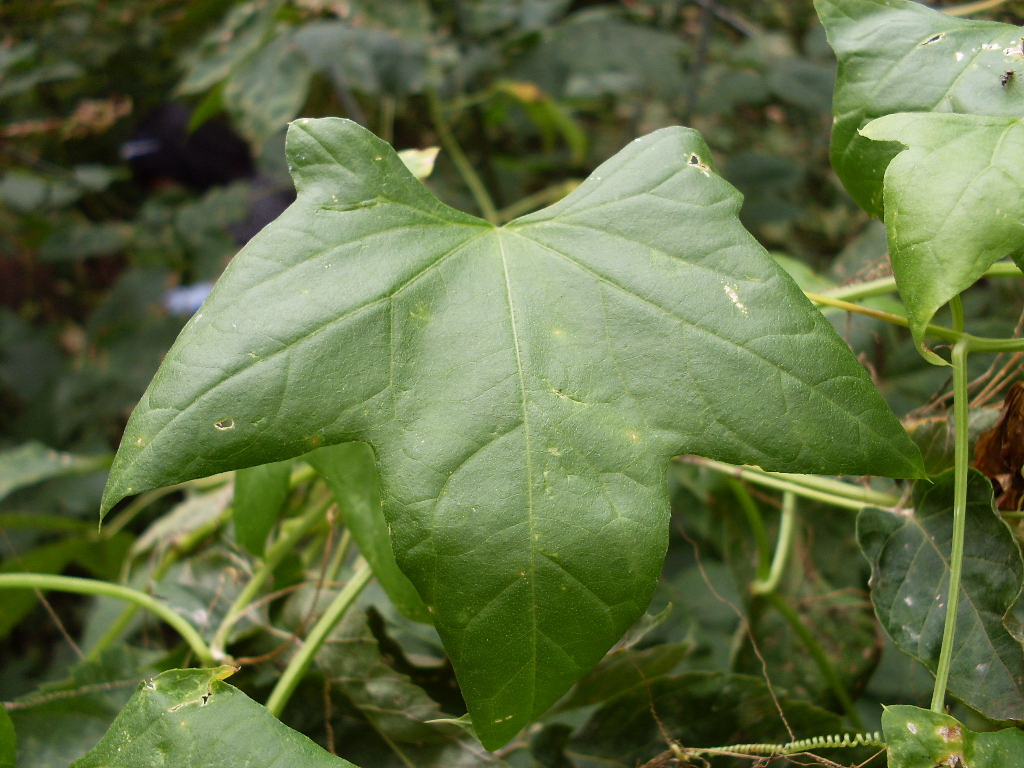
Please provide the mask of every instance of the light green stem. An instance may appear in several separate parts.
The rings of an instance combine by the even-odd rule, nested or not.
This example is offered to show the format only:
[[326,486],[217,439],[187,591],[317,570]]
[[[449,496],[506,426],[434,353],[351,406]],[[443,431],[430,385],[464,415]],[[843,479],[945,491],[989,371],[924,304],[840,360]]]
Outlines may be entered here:
[[[148,579],[151,583],[159,581],[176,562],[230,519],[231,513],[230,507],[219,516],[190,532],[168,550],[160,562],[149,575]],[[86,655],[86,660],[95,660],[111,645],[117,640],[129,625],[139,609],[139,605],[129,604],[122,612],[108,627]]]
[[280,715],[315,655],[325,641],[329,633],[353,603],[372,577],[372,571],[367,562],[362,560],[348,583],[336,596],[330,605],[314,626],[298,651],[292,658],[273,690],[266,704],[267,709],[276,716]]
[[751,585],[751,590],[754,595],[765,595],[775,592],[785,570],[795,537],[797,515],[796,511],[796,495],[792,492],[785,492],[783,498],[783,506],[776,546],[767,578],[755,580]]
[[[851,285],[829,289],[822,291],[819,295],[838,300],[854,301],[895,292],[897,291],[897,285],[894,277],[890,276]],[[1001,261],[990,266],[984,273],[982,277],[1022,277],[1022,272],[1013,262]]]
[[965,340],[955,343],[952,353],[954,392],[954,420],[955,424],[954,445],[955,450],[953,528],[946,612],[942,642],[930,709],[940,713],[944,711],[945,696],[952,658],[958,610],[966,521],[967,487],[969,455],[969,406],[967,360],[972,346]]
[[756,503],[743,484],[733,477],[728,477],[728,482],[738,500],[752,531],[758,551],[757,570],[757,580],[765,579],[769,576],[772,552],[763,521],[762,517]]
[[954,330],[959,333],[963,333],[965,327],[963,306],[959,294],[949,302]]
[[335,581],[342,568],[352,540],[350,529],[346,528],[343,533],[341,538],[336,547],[329,564],[324,574],[324,581],[331,582]]
[[895,507],[901,500],[897,497],[828,478],[806,475],[769,472],[755,467],[743,467],[700,457],[688,457],[683,460],[760,485],[778,490],[791,492],[801,497],[819,501],[835,506],[855,510],[859,510],[867,506]]
[[977,0],[979,1],[956,6],[938,9],[947,14],[953,16],[963,16],[995,9],[1003,5],[1007,4],[1010,0]]
[[542,206],[551,204],[563,198],[579,187],[581,182],[574,180],[570,180],[549,187],[527,196],[513,203],[497,212],[499,222],[506,222],[528,213]]
[[[971,351],[980,352],[1011,352],[1024,351],[1024,338],[1002,339],[978,337],[959,331],[929,324],[925,328],[926,333],[954,343],[961,341],[969,342]],[[840,308],[848,311],[888,322],[903,327],[909,327],[909,321],[904,317],[896,314],[870,308],[824,295],[808,292],[804,295],[814,303]]]
[[450,129],[442,112],[440,100],[435,91],[428,89],[427,96],[432,121],[443,146],[472,195],[484,219],[497,226],[500,222],[495,205],[479,176],[462,150]]
[[235,625],[250,608],[251,604],[273,572],[287,554],[293,551],[299,542],[313,526],[322,521],[327,510],[333,502],[332,497],[319,504],[314,504],[301,516],[291,521],[271,547],[267,550],[261,563],[233,602],[217,630],[211,643],[213,653],[218,657],[222,656],[231,631]]
[[170,608],[144,592],[125,586],[98,580],[75,577],[30,573],[8,573],[0,575],[0,589],[28,589],[49,590],[115,598],[127,601],[147,610],[160,618],[177,631],[204,664],[212,665],[217,663],[210,649],[198,633],[185,619]]

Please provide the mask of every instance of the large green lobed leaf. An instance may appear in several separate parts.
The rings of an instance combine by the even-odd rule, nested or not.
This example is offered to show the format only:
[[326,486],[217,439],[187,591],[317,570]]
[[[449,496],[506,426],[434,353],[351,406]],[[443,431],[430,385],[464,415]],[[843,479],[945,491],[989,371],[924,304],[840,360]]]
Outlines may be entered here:
[[893,271],[917,346],[921,348],[926,325],[943,305],[976,282],[993,263],[1024,249],[1024,124],[1017,118],[925,113],[899,113],[876,119],[860,130],[862,135],[882,142],[898,142],[907,147],[890,162],[884,174],[885,220]]
[[917,476],[921,457],[842,340],[737,220],[741,196],[713,172],[708,148],[695,131],[673,127],[634,141],[557,205],[499,228],[441,204],[412,176],[389,146],[349,120],[298,120],[289,131],[288,152],[299,193],[295,203],[241,252],[173,347],[129,422],[104,498],[105,511],[127,494],[221,471],[284,459],[323,446],[358,440],[372,445],[380,473],[382,498],[396,559],[427,605],[455,667],[479,736],[491,749],[505,742],[592,667],[648,606],[666,549],[669,511],[665,471],[670,457],[685,452],[785,471]]
[[[964,558],[954,646],[948,686],[950,693],[992,719],[1024,720],[1024,647],[1006,625],[1021,591],[1024,566],[1016,539],[994,509],[991,481],[973,470],[969,476]],[[880,622],[898,647],[936,672],[941,645],[949,583],[949,556],[952,538],[954,470],[938,476],[927,490],[916,492],[914,513],[901,516],[882,509],[865,509],[858,517],[858,540],[872,566],[871,598]]]
[[[1003,117],[1024,117],[1024,52],[1021,48],[1022,29],[1013,25],[955,18],[908,0],[815,0],[815,6],[839,61],[833,102],[834,122],[831,144],[831,163],[852,196],[866,210],[881,217],[883,206],[883,177],[888,163],[901,149],[899,144],[874,142],[858,131],[876,117],[901,112],[944,112]],[[1001,77],[1010,70],[1022,70],[1004,86]]]

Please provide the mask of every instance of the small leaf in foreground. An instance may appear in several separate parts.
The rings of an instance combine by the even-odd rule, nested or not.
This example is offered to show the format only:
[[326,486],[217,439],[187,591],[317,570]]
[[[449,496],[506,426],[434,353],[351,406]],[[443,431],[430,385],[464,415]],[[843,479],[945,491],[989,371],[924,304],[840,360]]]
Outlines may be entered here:
[[178,339],[129,422],[104,499],[104,511],[126,495],[192,477],[280,460],[339,443],[362,440],[373,447],[396,562],[419,590],[449,654],[484,746],[497,748],[557,700],[644,612],[655,588],[668,537],[667,465],[671,456],[686,452],[783,471],[919,476],[920,455],[845,343],[738,221],[741,196],[714,172],[710,150],[695,131],[674,127],[635,140],[558,204],[499,228],[443,205],[412,175],[392,148],[349,120],[299,120],[289,131],[288,152],[299,194],[295,203],[242,250]]
[[893,271],[919,349],[926,327],[938,309],[976,282],[993,263],[1024,249],[1024,123],[1015,118],[926,113],[900,113],[876,119],[860,130],[861,135],[873,140],[901,143],[906,148],[893,158],[884,173],[885,222]]
[[[898,144],[874,142],[857,132],[872,119],[900,112],[937,112],[1009,117],[1024,117],[1024,93],[1016,84],[1008,88],[1000,80],[1006,71],[1021,67],[1020,41],[1024,33],[1020,27],[1000,23],[956,18],[908,0],[815,0],[815,6],[839,62],[833,103],[834,121],[831,144],[831,162],[847,190],[864,209],[880,217],[883,209],[883,177],[890,160],[901,150]],[[941,185],[934,184],[931,192],[941,191]]]
[[899,705],[886,707],[882,717],[883,736],[888,746],[888,767],[893,768],[935,768],[939,766],[961,766],[965,768],[1024,768],[1024,732],[1011,728],[993,732],[977,733],[968,729],[951,716],[911,706]]
[[70,768],[151,768],[155,755],[168,766],[192,766],[201,764],[205,768],[235,768],[240,765],[283,765],[310,768],[353,768],[351,763],[331,755],[305,736],[287,727],[262,706],[222,680],[231,668],[222,667],[217,669],[171,670],[143,682],[97,746]]
[[[1024,648],[1004,624],[1020,593],[1024,566],[1015,538],[993,508],[991,483],[974,470],[969,474],[965,551],[954,650],[948,686],[950,693],[992,719],[1024,719]],[[897,514],[881,509],[864,509],[858,518],[858,540],[872,566],[871,597],[879,620],[896,645],[935,672],[941,645],[947,595],[952,532],[954,471],[950,470],[936,478],[928,489],[916,492],[914,514]]]

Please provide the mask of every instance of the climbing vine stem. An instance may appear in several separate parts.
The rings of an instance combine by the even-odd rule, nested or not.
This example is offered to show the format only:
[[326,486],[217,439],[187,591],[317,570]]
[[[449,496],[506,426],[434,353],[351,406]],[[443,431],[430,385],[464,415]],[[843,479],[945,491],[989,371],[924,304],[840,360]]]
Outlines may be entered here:
[[969,341],[965,339],[954,344],[952,357],[954,388],[955,456],[955,472],[953,528],[945,622],[941,648],[931,704],[931,709],[936,712],[943,712],[947,684],[951,664],[957,617],[966,523],[966,506],[969,440],[968,385],[967,361],[971,346]]
[[199,634],[186,620],[172,609],[144,592],[121,585],[93,579],[34,573],[9,573],[0,575],[0,589],[35,589],[45,591],[49,590],[115,598],[133,603],[153,613],[175,629],[202,662],[211,665],[215,663],[211,651]]
[[751,584],[751,592],[756,595],[764,595],[774,592],[777,588],[784,572],[792,548],[796,530],[796,495],[790,491],[783,494],[783,506],[774,554],[766,578],[759,578]]
[[267,709],[276,716],[279,716],[308,668],[317,652],[326,640],[329,633],[355,601],[372,576],[372,571],[365,560],[361,560],[352,577],[345,587],[339,591],[334,599],[312,629],[299,650],[292,658],[273,690],[266,704]]

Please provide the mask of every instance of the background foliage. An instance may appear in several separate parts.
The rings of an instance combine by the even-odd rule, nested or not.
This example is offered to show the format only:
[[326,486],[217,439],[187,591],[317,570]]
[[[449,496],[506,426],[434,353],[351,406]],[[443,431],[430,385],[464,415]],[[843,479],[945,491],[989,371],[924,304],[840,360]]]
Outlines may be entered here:
[[[238,248],[262,200],[290,187],[283,151],[283,126],[295,116],[348,116],[401,149],[443,146],[427,186],[452,207],[482,215],[487,202],[466,185],[458,164],[473,165],[503,221],[555,201],[633,137],[680,123],[700,129],[722,174],[745,195],[741,220],[805,289],[820,290],[889,274],[885,230],[853,203],[828,165],[834,60],[810,3],[794,0],[575,2],[560,0],[228,2],[224,0],[39,3],[13,0],[0,7],[0,498],[0,570],[90,576],[146,589],[244,664],[230,683],[258,702],[266,701],[294,644],[357,565],[355,541],[393,597],[402,577],[372,543],[376,483],[371,467],[342,482],[324,483],[301,463],[287,463],[254,476],[221,476],[147,494],[117,509],[98,533],[95,516],[111,456],[129,414],[190,312],[180,291],[214,280]],[[766,541],[782,519],[777,493],[682,460],[669,469],[673,509],[669,553],[649,615],[552,711],[496,754],[486,753],[454,720],[466,709],[434,629],[410,619],[423,609],[414,593],[396,607],[375,582],[334,630],[282,715],[284,722],[356,765],[634,765],[665,753],[667,737],[700,746],[843,731],[843,721],[878,728],[881,702],[927,705],[932,678],[893,641],[928,665],[935,626],[883,632],[868,598],[867,577],[885,561],[867,524],[855,531],[855,512],[802,500],[793,557],[771,599],[751,595],[761,541],[749,531],[752,514],[767,521]],[[0,694],[18,734],[18,766],[64,766],[96,745],[141,678],[188,663],[188,651],[164,625],[111,599],[5,591],[0,622]],[[192,127],[214,117],[232,125],[252,149],[257,173],[228,184],[154,185],[133,177],[119,153],[146,115],[172,98],[193,106]],[[933,475],[951,466],[946,372],[921,360],[910,334],[865,317],[828,314],[923,449]],[[993,279],[965,296],[968,319],[979,335],[1009,335],[1018,321],[1020,282]],[[979,432],[995,423],[1002,391],[1018,376],[1017,359],[1002,360],[977,387],[972,422]],[[1011,684],[1023,662],[1003,619],[1018,614],[1012,587],[975,619],[1005,652]],[[1017,544],[986,511],[982,481],[980,511],[970,521],[1002,537],[1001,567],[1020,581]],[[935,504],[900,532],[917,542],[943,537],[944,508]],[[1009,1],[989,17],[1018,24],[1024,4]],[[1006,684],[1006,718],[1024,706],[1022,687]],[[260,599],[252,612],[231,614],[253,584]],[[967,708],[956,714],[980,731],[993,724]],[[323,511],[346,520],[346,534],[323,523]],[[878,296],[872,306],[899,311],[894,299]],[[311,463],[330,479],[332,456]],[[941,565],[921,563],[929,578],[941,578]],[[950,687],[972,685],[966,668]],[[264,521],[243,531],[233,520]]]

